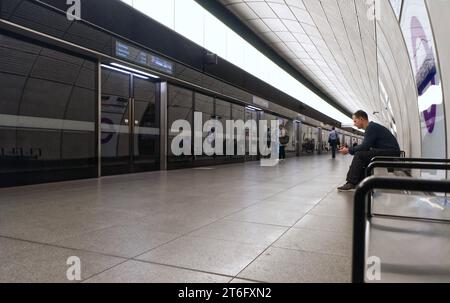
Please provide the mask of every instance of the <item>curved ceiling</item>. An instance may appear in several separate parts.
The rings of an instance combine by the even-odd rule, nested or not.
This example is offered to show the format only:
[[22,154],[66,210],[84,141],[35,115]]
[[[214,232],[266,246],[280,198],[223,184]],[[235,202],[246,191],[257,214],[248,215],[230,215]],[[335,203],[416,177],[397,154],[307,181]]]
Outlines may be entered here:
[[418,117],[417,92],[406,46],[396,15],[389,1],[361,0],[218,0],[221,4],[297,71],[338,102],[340,106],[351,112],[361,109],[365,110],[371,119],[384,125],[397,135],[400,144],[408,155],[420,155],[420,150],[411,142],[411,135],[420,133],[420,123]]
[[369,13],[372,7],[361,0],[285,0],[220,0],[220,2],[296,69],[303,74],[319,87],[337,100],[348,111],[353,112],[359,109],[363,109],[370,113],[380,112],[375,35],[375,24]]

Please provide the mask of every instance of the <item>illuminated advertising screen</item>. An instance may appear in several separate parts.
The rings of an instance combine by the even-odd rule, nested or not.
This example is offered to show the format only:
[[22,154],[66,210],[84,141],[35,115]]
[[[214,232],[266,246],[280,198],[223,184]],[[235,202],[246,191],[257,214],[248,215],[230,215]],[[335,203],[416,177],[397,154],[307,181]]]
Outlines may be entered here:
[[[418,103],[421,126],[421,138],[416,138],[421,140],[422,152],[422,157],[439,158],[446,158],[446,143],[445,119],[442,88],[433,36],[427,11],[424,0],[405,0],[403,3],[403,9],[401,19],[401,26],[409,54],[418,93]],[[435,172],[430,174],[441,177],[440,173]]]

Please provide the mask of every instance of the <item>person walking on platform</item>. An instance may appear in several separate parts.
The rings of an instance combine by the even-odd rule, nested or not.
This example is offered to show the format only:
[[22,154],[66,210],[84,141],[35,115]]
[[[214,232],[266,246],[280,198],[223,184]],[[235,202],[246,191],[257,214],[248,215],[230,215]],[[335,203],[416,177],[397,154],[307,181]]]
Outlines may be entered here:
[[342,155],[350,154],[354,156],[354,157],[347,175],[346,184],[338,188],[339,191],[345,191],[354,190],[359,183],[364,177],[365,169],[373,157],[378,156],[400,156],[400,148],[396,138],[394,136],[388,129],[381,125],[374,122],[369,122],[368,116],[366,112],[359,110],[353,114],[353,119],[354,125],[360,129],[365,129],[364,141],[360,145],[349,147],[342,147],[339,151]]
[[332,158],[334,159],[336,155],[336,151],[338,144],[338,135],[335,129],[335,127],[332,127],[332,129],[329,135],[328,141],[330,145],[332,153]]
[[285,152],[285,148],[289,141],[289,136],[287,135],[287,131],[284,125],[280,124],[279,129],[280,130],[279,137],[279,159],[281,160],[285,160],[286,157]]

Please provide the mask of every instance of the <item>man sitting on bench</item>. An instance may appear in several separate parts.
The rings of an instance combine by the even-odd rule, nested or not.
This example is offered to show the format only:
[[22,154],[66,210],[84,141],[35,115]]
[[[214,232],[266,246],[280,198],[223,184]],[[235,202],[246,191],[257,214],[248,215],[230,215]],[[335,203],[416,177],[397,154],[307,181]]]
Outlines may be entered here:
[[338,150],[341,154],[345,155],[349,153],[354,156],[354,157],[347,175],[346,184],[338,188],[339,191],[350,191],[355,189],[358,184],[364,177],[365,169],[372,159],[376,156],[400,156],[400,148],[396,138],[394,136],[386,127],[374,122],[369,122],[367,113],[361,110],[359,110],[353,114],[353,121],[355,126],[365,130],[364,140],[362,144],[351,147],[344,147]]

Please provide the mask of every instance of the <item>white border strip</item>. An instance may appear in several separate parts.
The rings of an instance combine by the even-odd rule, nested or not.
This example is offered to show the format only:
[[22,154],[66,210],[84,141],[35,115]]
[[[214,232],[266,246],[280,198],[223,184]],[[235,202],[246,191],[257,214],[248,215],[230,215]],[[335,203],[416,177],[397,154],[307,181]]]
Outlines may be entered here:
[[46,129],[63,130],[86,131],[95,132],[95,123],[93,122],[81,121],[69,120],[46,118],[40,117],[22,116],[12,115],[0,114],[0,127],[28,128]]

